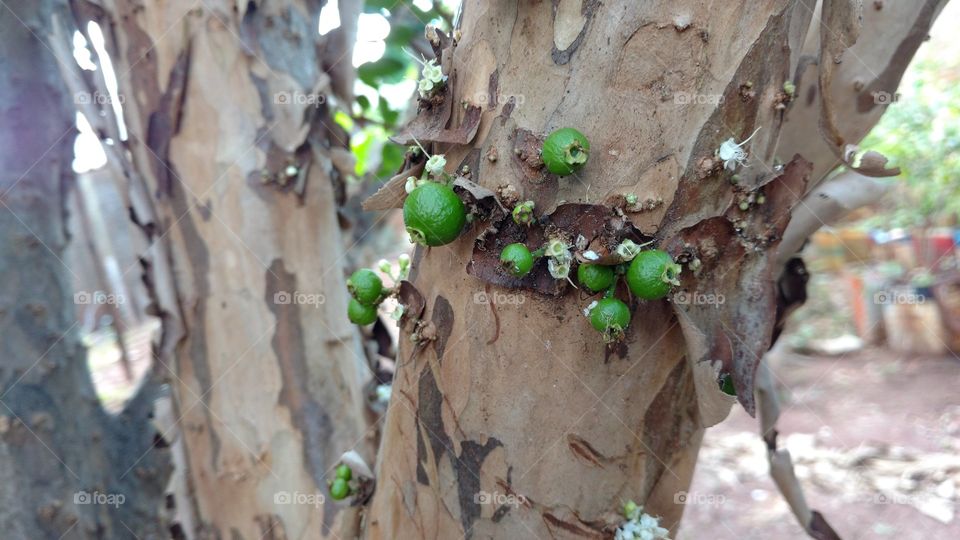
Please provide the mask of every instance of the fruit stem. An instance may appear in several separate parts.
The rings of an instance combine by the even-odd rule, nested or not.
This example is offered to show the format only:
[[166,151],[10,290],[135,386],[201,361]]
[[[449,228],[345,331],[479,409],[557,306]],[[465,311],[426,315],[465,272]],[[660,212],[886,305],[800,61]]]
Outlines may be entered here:
[[614,296],[617,285],[616,280],[614,280],[614,281],[606,290],[603,297],[604,299],[611,298]]

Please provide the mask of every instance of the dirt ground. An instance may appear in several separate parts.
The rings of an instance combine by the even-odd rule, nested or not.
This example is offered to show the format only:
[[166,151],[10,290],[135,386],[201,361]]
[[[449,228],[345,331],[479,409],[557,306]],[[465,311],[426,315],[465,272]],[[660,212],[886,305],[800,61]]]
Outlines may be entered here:
[[[908,358],[886,350],[874,349],[838,357],[812,357],[786,353],[772,362],[782,393],[783,412],[779,421],[780,443],[791,449],[797,473],[812,508],[819,510],[844,540],[881,539],[913,540],[960,539],[960,515],[954,516],[960,500],[960,357]],[[728,420],[708,430],[689,496],[684,521],[676,539],[808,539],[792,515],[767,473],[765,448],[757,435],[757,422],[736,406]]]

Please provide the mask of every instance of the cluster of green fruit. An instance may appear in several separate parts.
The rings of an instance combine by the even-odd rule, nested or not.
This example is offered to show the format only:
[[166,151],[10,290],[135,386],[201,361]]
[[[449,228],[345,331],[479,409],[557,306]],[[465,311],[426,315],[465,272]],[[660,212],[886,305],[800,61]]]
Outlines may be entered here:
[[[631,317],[629,308],[624,302],[614,297],[618,275],[624,275],[629,289],[635,296],[647,300],[663,299],[678,282],[677,278],[681,269],[665,251],[652,249],[634,253],[629,263],[622,263],[615,266],[584,263],[577,268],[577,281],[591,293],[604,293],[604,297],[590,306],[587,312],[593,327],[603,334],[607,342],[621,339]],[[530,272],[537,258],[543,255],[545,248],[532,252],[521,242],[506,245],[501,252],[500,261],[506,271],[514,277],[523,277]]]
[[[453,177],[444,171],[446,160],[442,154],[429,157],[421,178],[409,177],[405,186],[408,193],[403,205],[403,213],[405,228],[413,242],[425,246],[440,246],[450,243],[458,237],[468,220],[465,204],[449,185]],[[547,171],[562,176],[570,175],[584,166],[589,156],[590,145],[585,136],[574,128],[561,128],[551,133],[543,142],[541,156]],[[514,219],[521,219],[518,213],[522,210],[526,219],[532,215],[532,202],[530,207],[519,207],[514,214]]]
[[342,500],[351,495],[353,490],[350,484],[352,477],[352,470],[347,464],[340,464],[335,469],[335,476],[333,480],[329,482],[329,491],[330,495],[333,500]]
[[[347,281],[347,287],[351,297],[348,306],[348,318],[353,324],[364,325],[371,324],[377,320],[378,306],[387,298],[397,293],[395,288],[385,287],[379,275],[372,270],[364,268],[354,272]],[[404,254],[398,258],[399,272],[394,273],[392,264],[385,260],[381,260],[378,264],[379,269],[397,284],[409,274],[410,257]],[[394,313],[396,319],[402,313],[402,307],[400,313]]]
[[364,325],[372,324],[377,318],[377,309],[380,303],[385,299],[383,283],[379,276],[370,269],[361,269],[354,272],[348,280],[347,285],[351,298],[348,304],[348,318],[353,324]]

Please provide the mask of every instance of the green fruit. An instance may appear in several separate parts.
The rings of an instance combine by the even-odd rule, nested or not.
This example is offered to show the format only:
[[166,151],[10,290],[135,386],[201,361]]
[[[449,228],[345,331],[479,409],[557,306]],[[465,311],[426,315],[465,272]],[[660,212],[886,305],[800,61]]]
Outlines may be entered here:
[[732,396],[736,396],[736,391],[733,382],[732,377],[728,374],[722,374],[719,381],[720,389],[725,393]]
[[347,464],[341,464],[336,467],[335,472],[335,477],[347,481],[351,480],[352,476],[352,470]]
[[590,312],[590,320],[592,325],[597,331],[602,332],[608,339],[617,339],[622,336],[623,330],[627,328],[631,318],[629,309],[625,303],[615,298],[604,298],[597,303]]
[[362,304],[367,305],[375,305],[379,299],[383,289],[383,284],[381,279],[376,273],[369,269],[361,269],[354,272],[348,280],[347,283],[348,290],[355,299]]
[[662,250],[649,250],[640,252],[632,261],[626,275],[627,283],[632,293],[643,299],[652,300],[663,298],[669,293],[672,285],[678,284],[677,278],[682,267],[674,263],[670,255]]
[[551,133],[544,141],[541,154],[543,161],[549,172],[562,176],[569,175],[582,167],[588,159],[590,147],[588,140],[582,133],[572,128],[561,128]]
[[500,258],[501,263],[508,272],[515,277],[522,277],[528,274],[532,268],[534,263],[534,259],[528,248],[523,243],[514,243],[508,245],[502,250]]
[[331,498],[335,500],[344,500],[350,493],[350,488],[347,480],[340,478],[336,478],[331,484],[329,489],[330,491]]
[[613,268],[609,266],[590,264],[582,264],[578,267],[577,274],[578,282],[592,292],[599,292],[607,289],[614,283],[615,277],[615,273]]
[[407,197],[403,206],[404,223],[412,241],[427,246],[436,246],[448,244],[458,237],[466,222],[466,210],[464,204],[452,189],[445,185],[433,182],[427,182],[414,189]]
[[371,324],[377,320],[377,307],[374,305],[365,305],[358,302],[355,298],[351,298],[348,304],[348,317],[351,322],[358,325],[366,325]]

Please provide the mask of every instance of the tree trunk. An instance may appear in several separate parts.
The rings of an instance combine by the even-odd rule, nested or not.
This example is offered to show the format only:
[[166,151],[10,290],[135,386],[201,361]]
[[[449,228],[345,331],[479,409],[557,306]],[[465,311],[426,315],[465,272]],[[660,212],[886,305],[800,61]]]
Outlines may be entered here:
[[349,103],[352,82],[351,53],[358,7],[341,1],[342,28],[322,37],[316,33],[320,2],[184,2],[104,2],[105,10],[91,4],[77,5],[77,18],[101,23],[118,76],[129,139],[130,164],[124,170],[131,182],[131,205],[137,223],[157,249],[149,254],[145,267],[165,329],[158,359],[169,368],[193,501],[187,501],[198,522],[197,538],[320,538],[332,535],[342,508],[324,500],[328,475],[343,451],[354,449],[371,459],[361,391],[367,369],[357,332],[346,320],[345,254],[337,218],[346,173],[352,168],[346,136],[331,120],[330,95]]
[[[782,116],[783,86],[796,66],[812,13],[800,3],[783,1],[702,4],[698,2],[468,2],[464,3],[459,44],[443,52],[453,91],[444,97],[469,108],[454,107],[452,127],[470,120],[469,104],[484,104],[476,137],[463,144],[439,144],[433,148],[455,166],[468,165],[472,180],[491,190],[511,183],[522,199],[536,201],[536,214],[557,222],[573,211],[575,233],[601,230],[589,215],[591,207],[564,208],[563,203],[609,204],[618,195],[633,193],[649,205],[627,217],[643,234],[678,257],[685,254],[703,265],[696,273],[685,268],[681,291],[726,296],[726,304],[710,306],[632,300],[634,318],[621,348],[608,349],[580,312],[590,301],[582,291],[553,296],[526,290],[503,291],[478,278],[487,262],[474,248],[474,240],[489,222],[475,225],[452,245],[417,252],[414,283],[427,301],[423,319],[437,327],[434,345],[418,348],[405,339],[378,463],[378,490],[369,513],[369,538],[604,536],[617,525],[619,504],[632,498],[674,530],[680,518],[704,428],[724,418],[733,402],[717,388],[717,363],[732,374],[742,403],[753,412],[753,368],[770,343],[774,314],[772,253],[810,168],[801,158],[774,170],[774,152]],[[566,178],[542,177],[527,161],[530,139],[564,126],[576,127],[591,139],[591,160],[580,173]],[[736,185],[713,156],[724,140],[744,141],[762,125],[749,147],[749,168],[741,167]],[[422,142],[451,140],[415,126],[410,131]],[[739,211],[742,200],[766,192],[766,204]]]
[[0,133],[0,235],[0,276],[6,292],[0,301],[2,345],[0,379],[0,517],[4,539],[62,538],[169,538],[161,519],[163,491],[169,469],[169,452],[154,446],[156,432],[149,420],[158,384],[149,378],[118,416],[108,415],[99,404],[79,339],[75,308],[91,292],[72,292],[72,270],[64,262],[69,236],[66,201],[75,178],[71,169],[76,116],[60,75],[59,62],[73,62],[73,58],[54,54],[53,20],[70,20],[65,1],[16,0],[5,3],[0,21]]

